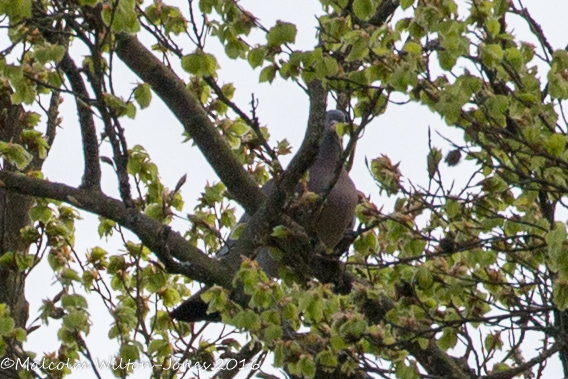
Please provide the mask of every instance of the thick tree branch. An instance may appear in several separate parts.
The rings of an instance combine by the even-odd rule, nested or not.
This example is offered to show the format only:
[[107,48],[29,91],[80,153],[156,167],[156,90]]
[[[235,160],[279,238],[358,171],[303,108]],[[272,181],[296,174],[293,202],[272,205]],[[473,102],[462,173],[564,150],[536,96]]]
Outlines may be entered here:
[[77,96],[75,97],[83,144],[84,160],[84,170],[81,188],[100,190],[101,171],[100,166],[97,134],[92,112],[87,102],[89,98],[86,87],[77,67],[68,52],[66,53],[60,63],[61,68],[69,80],[72,88]]
[[[277,189],[249,222],[243,233],[226,258],[234,269],[238,268],[241,254],[249,256],[259,245],[259,236],[268,235],[277,220],[282,220],[278,214],[281,210],[286,198],[286,193],[291,192],[304,172],[310,167],[316,157],[322,130],[323,118],[317,119],[324,115],[325,105],[325,91],[319,82],[313,81],[309,86],[311,97],[310,120],[303,144],[281,177],[276,180]],[[439,349],[433,339],[425,350],[418,343],[412,342],[405,344],[405,348],[411,353],[430,374],[448,378],[465,379],[470,377],[462,369],[454,358]],[[342,284],[343,288],[349,288],[356,282],[367,288],[367,284],[345,272],[344,267],[338,263],[334,265],[325,265],[325,257],[319,256],[314,256],[310,259],[306,242],[308,238],[302,238],[301,229],[293,232],[297,238],[288,247],[292,250],[300,250],[308,255],[306,261],[313,264],[314,276],[326,283],[331,281]],[[383,321],[386,313],[394,307],[394,301],[385,297],[378,300],[373,300],[364,308],[364,312],[372,323],[379,323]],[[194,317],[191,321],[196,321],[200,319],[216,319],[214,315],[206,315],[207,306],[197,294],[184,303],[187,311]],[[237,290],[233,292],[233,300],[245,307],[248,302],[247,297],[240,295]],[[174,318],[181,313],[185,316],[183,305],[175,311]]]
[[127,208],[123,202],[109,197],[97,191],[91,191],[71,187],[63,184],[50,182],[1,170],[0,175],[0,187],[4,190],[24,195],[58,200],[66,202],[86,211],[99,215],[112,220],[136,234],[143,244],[152,250],[163,261],[167,264],[172,257],[181,262],[175,266],[179,269],[183,268],[183,274],[195,280],[211,285],[217,284],[225,288],[232,288],[232,271],[223,263],[208,256],[193,246],[178,233],[172,231],[167,234],[164,240],[164,228],[169,228],[132,208]]
[[254,214],[265,197],[249,174],[242,167],[226,142],[211,123],[203,107],[186,88],[185,83],[163,64],[144,46],[133,36],[122,34],[117,36],[117,44],[116,51],[120,59],[145,82],[150,84],[155,93],[160,97],[182,124],[185,130],[193,139],[221,180],[227,187],[233,196],[243,207],[247,213]]
[[480,377],[483,379],[511,379],[521,374],[526,371],[530,370],[532,367],[545,361],[564,348],[564,344],[557,342],[549,349],[542,352],[534,358],[518,366],[506,371]]
[[[281,213],[287,196],[291,194],[295,186],[302,176],[313,163],[317,156],[319,148],[319,142],[322,136],[326,105],[326,92],[320,81],[314,81],[309,84],[310,98],[310,114],[307,129],[304,140],[298,152],[294,157],[288,167],[279,178],[275,178],[276,188],[259,210],[252,216],[240,237],[230,248],[229,252],[222,259],[236,272],[240,266],[242,256],[251,257],[259,246],[266,245],[266,239],[270,234],[274,226],[281,222],[282,218]],[[207,289],[203,289],[188,299],[170,315],[174,318],[189,322],[204,320],[218,320],[219,314],[207,315],[207,306],[201,298],[201,294]],[[249,302],[247,297],[234,291],[232,299],[244,306]]]
[[[314,80],[308,84],[310,99],[310,108],[308,125],[303,142],[298,151],[280,177],[275,178],[276,188],[262,207],[259,215],[253,215],[242,235],[235,245],[233,250],[227,255],[227,259],[232,267],[237,270],[241,255],[249,257],[254,253],[254,249],[266,243],[265,239],[270,235],[272,228],[283,222],[282,211],[285,206],[286,201],[293,192],[296,185],[315,160],[318,154],[320,141],[322,137],[324,127],[327,93],[320,81]],[[294,226],[290,219],[286,224]],[[298,227],[294,228],[300,233],[302,229]],[[309,253],[304,250],[305,255]]]
[[254,340],[249,342],[244,346],[235,354],[223,354],[222,357],[224,359],[230,359],[240,363],[235,368],[231,369],[227,366],[224,370],[220,370],[212,379],[231,379],[235,377],[241,371],[241,367],[244,366],[242,363],[248,364],[262,349],[262,344],[259,342]]
[[[14,193],[9,193],[5,191],[0,191],[0,257],[7,253],[12,253],[14,262],[25,257],[29,249],[29,244],[22,237],[20,230],[30,224],[29,212],[33,204],[33,199]],[[0,304],[5,304],[9,307],[10,315],[14,321],[15,326],[25,328],[29,314],[29,305],[25,295],[26,276],[23,271],[9,265],[0,264]],[[25,110],[22,105],[13,103],[11,97],[13,92],[7,84],[3,83],[0,87],[0,142],[22,143],[21,134],[26,126],[24,122]],[[21,344],[14,339],[8,343],[4,352],[4,356],[14,357],[21,348]],[[35,151],[31,151],[33,159],[29,166],[33,169],[40,169],[43,162]],[[2,369],[2,375],[9,377],[17,377],[17,371],[13,368]],[[4,170],[14,171],[18,170],[4,158],[2,164]]]
[[319,80],[314,80],[308,84],[308,89],[310,101],[310,107],[308,125],[302,144],[281,177],[280,185],[277,180],[277,186],[289,193],[291,192],[302,176],[314,162],[318,154],[320,142],[323,134],[325,118],[327,93],[322,84]]
[[59,91],[52,91],[49,107],[47,113],[47,128],[45,134],[47,143],[50,150],[54,142],[57,131],[57,128],[59,124],[59,106],[61,102],[60,93]]
[[386,0],[381,2],[374,16],[368,21],[370,25],[377,26],[381,26],[393,15],[395,11],[398,7],[401,1],[395,0]]
[[[124,135],[124,131],[120,124],[115,112],[108,108],[104,102],[99,102],[95,104],[100,114],[104,124],[104,130],[112,148],[114,161],[116,166],[116,173],[119,185],[119,192],[122,199],[128,207],[133,206],[129,176],[127,168],[129,158],[127,144]],[[93,73],[87,72],[92,89],[97,99],[104,99],[105,92],[104,79],[105,74],[103,67],[100,49],[95,46],[90,46],[92,54],[93,68]]]

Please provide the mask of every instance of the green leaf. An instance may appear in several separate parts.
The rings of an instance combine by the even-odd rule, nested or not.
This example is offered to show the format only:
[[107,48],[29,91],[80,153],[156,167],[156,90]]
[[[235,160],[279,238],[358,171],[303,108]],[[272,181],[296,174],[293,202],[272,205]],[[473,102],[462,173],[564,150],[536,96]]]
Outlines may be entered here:
[[351,46],[351,50],[347,58],[347,61],[353,61],[365,58],[369,54],[369,50],[367,40],[362,36],[361,36],[353,41]]
[[14,252],[10,251],[9,251],[1,255],[0,256],[0,268],[1,266],[8,267],[12,267],[15,265],[15,261]]
[[346,343],[341,336],[337,335],[332,335],[331,339],[330,340],[330,345],[333,349],[335,351],[339,351],[347,347],[347,345]]
[[488,352],[492,352],[492,351],[497,349],[498,351],[503,345],[503,343],[501,339],[499,334],[488,334],[485,339],[484,341],[484,345]]
[[258,288],[257,288],[253,295],[251,299],[251,305],[255,307],[263,308],[267,308],[270,304],[272,299],[272,293],[268,288],[264,287],[260,287]]
[[398,66],[395,70],[390,79],[389,83],[396,89],[400,91],[406,91],[409,86],[415,86],[417,83],[417,74],[412,68],[410,64],[405,63]]
[[416,379],[420,378],[420,376],[415,366],[413,365],[408,365],[404,362],[399,362],[396,366],[396,375],[398,378],[411,379]]
[[408,52],[414,55],[420,55],[422,52],[422,47],[420,44],[413,42],[409,41],[411,42],[408,42],[404,45],[403,50]]
[[261,321],[259,315],[252,310],[248,309],[238,313],[233,320],[233,322],[238,328],[242,328],[252,332],[259,330],[261,326]]
[[460,208],[459,204],[456,200],[452,199],[448,199],[446,203],[445,209],[447,214],[449,218],[453,218],[457,216],[460,212]]
[[10,80],[15,90],[11,97],[13,104],[19,104],[23,103],[26,104],[32,104],[34,101],[37,94],[36,87],[26,79],[22,77],[23,78],[17,78]]
[[438,169],[439,162],[440,162],[442,158],[442,154],[440,150],[437,148],[433,148],[429,153],[427,159],[427,167],[430,180],[434,177]]
[[336,75],[339,70],[339,67],[336,61],[331,57],[327,56],[320,59],[315,62],[313,66],[315,70],[316,74],[318,78],[322,79],[328,76],[332,76]]
[[36,130],[32,129],[24,129],[21,133],[22,142],[28,146],[30,151],[36,150],[39,157],[43,159],[47,156],[47,152],[49,148],[49,146],[42,133]]
[[232,59],[244,58],[246,53],[248,49],[248,45],[241,40],[236,38],[230,38],[228,42],[226,43],[225,48],[225,52],[228,57]]
[[150,87],[150,85],[146,83],[142,83],[137,86],[134,91],[134,97],[136,101],[139,105],[141,109],[143,109],[147,108],[150,104],[152,97],[152,93]]
[[496,44],[482,45],[482,59],[483,63],[490,67],[493,67],[501,62],[504,56],[504,52],[500,45]]
[[426,349],[429,345],[429,342],[430,340],[426,338],[418,338],[418,342],[421,348],[421,349],[426,350]]
[[145,214],[151,218],[156,220],[160,220],[163,216],[163,212],[162,205],[158,203],[153,203],[148,205],[147,205],[144,211]]
[[306,309],[306,312],[310,319],[317,323],[318,322],[323,318],[324,303],[322,299],[318,296],[315,296],[310,302]]
[[168,341],[163,339],[155,339],[150,342],[148,346],[148,353],[151,354],[157,353],[159,356],[163,356],[167,354],[171,349]]
[[277,325],[281,325],[281,317],[279,313],[279,312],[274,309],[272,309],[262,312],[261,317],[264,324]]
[[199,3],[199,7],[202,12],[206,14],[207,14],[211,13],[216,0],[200,0]]
[[400,4],[402,9],[404,10],[412,6],[413,5],[415,0],[401,0],[401,2]]
[[46,206],[38,206],[40,205],[33,207],[30,211],[30,216],[33,222],[34,221],[40,221],[44,224],[47,224],[50,219],[52,215],[52,212],[50,208]]
[[259,78],[259,82],[267,82],[272,83],[275,77],[276,71],[277,73],[277,68],[275,65],[271,65],[264,68],[261,72]]
[[440,65],[440,67],[444,70],[449,71],[454,67],[457,62],[457,60],[458,56],[451,52],[446,50],[442,51],[438,51],[438,61]]
[[0,336],[6,335],[12,331],[15,325],[14,321],[12,318],[8,317],[1,317],[0,320]]
[[[38,126],[40,121],[41,121],[41,115],[35,112],[28,112],[28,113],[24,115],[25,119],[24,121],[27,126],[33,127]],[[37,132],[37,135],[43,135],[39,132],[35,131],[36,134]],[[21,132],[23,133],[27,130],[25,130]]]
[[568,280],[568,245],[566,227],[562,222],[556,222],[554,229],[549,232],[548,233],[545,238],[548,246],[548,251],[550,259],[550,268],[558,273],[559,280]]
[[486,22],[486,27],[489,33],[493,36],[497,36],[500,32],[501,27],[500,23],[497,19],[493,18],[489,18]]
[[78,0],[78,1],[81,6],[85,6],[85,5],[93,7],[99,3],[103,1],[104,0]]
[[63,318],[63,325],[69,330],[75,332],[82,331],[87,332],[89,329],[89,321],[88,316],[86,312],[82,310],[70,310]]
[[426,290],[432,287],[433,283],[433,277],[430,271],[427,267],[422,266],[418,270],[416,274],[416,278],[418,285],[421,289]]
[[140,31],[140,25],[135,8],[136,4],[136,0],[119,0],[113,3],[115,7],[110,6],[104,7],[101,14],[104,22],[109,26],[112,20],[112,26],[113,31],[133,34]]
[[12,22],[16,22],[22,18],[26,18],[31,17],[32,13],[32,0],[0,0],[0,14],[6,14],[10,18]]
[[73,281],[77,282],[81,282],[81,278],[80,277],[76,271],[70,268],[66,268],[61,271],[60,276],[60,277],[62,281],[70,284]]
[[423,254],[426,245],[426,241],[425,240],[415,239],[410,239],[404,246],[404,251],[410,255],[411,256],[418,256]]
[[134,118],[136,113],[136,109],[132,103],[133,102],[125,102],[123,99],[106,92],[103,96],[105,102],[108,106],[114,110],[119,117],[126,116],[130,118]]
[[12,331],[12,333],[15,337],[17,341],[22,342],[23,342],[26,340],[27,334],[26,330],[22,328],[14,328]]
[[43,44],[34,46],[34,55],[37,60],[42,64],[44,64],[51,61],[57,63],[62,59],[66,51],[64,46],[58,45],[54,45],[47,43]]
[[120,348],[120,356],[125,362],[132,363],[136,362],[139,358],[140,356],[140,352],[138,348],[135,344],[123,344]]
[[323,61],[325,65],[326,69],[326,76],[332,76],[336,75],[339,70],[339,66],[337,62],[334,58],[327,56],[325,56]]
[[7,161],[15,166],[20,170],[23,170],[31,161],[33,157],[25,148],[18,144],[7,142],[0,141],[0,156],[4,157]]
[[523,64],[523,58],[521,52],[521,51],[514,47],[510,47],[505,50],[505,58],[511,65],[515,70],[520,70]]
[[134,119],[136,115],[136,108],[132,102],[127,102],[124,111],[124,115],[132,119]]
[[308,378],[312,378],[315,376],[316,370],[316,365],[314,360],[313,357],[304,355],[306,356],[301,357],[297,365],[303,375],[304,376]]
[[266,341],[274,341],[282,338],[283,333],[281,327],[277,325],[269,325],[264,331],[264,337]]
[[275,348],[274,351],[274,366],[276,367],[280,367],[284,365],[284,360],[286,355],[285,352],[284,347],[282,343],[278,343]]
[[555,280],[553,286],[553,303],[557,306],[560,311],[565,311],[568,307],[568,282],[561,280]]
[[454,347],[457,343],[457,335],[456,330],[452,328],[446,327],[445,329],[444,327],[442,338],[438,339],[437,343],[440,348],[445,351],[449,349]]
[[370,19],[373,15],[375,11],[375,7],[372,0],[353,0],[353,10],[355,14],[358,18],[366,21]]
[[566,137],[562,134],[557,133],[550,136],[545,142],[545,146],[548,152],[552,155],[559,158],[564,151],[566,146]]
[[267,38],[268,45],[273,46],[279,46],[286,43],[294,43],[297,32],[297,28],[294,24],[280,21],[277,21],[277,24],[268,31]]
[[213,55],[200,51],[182,57],[181,63],[184,70],[192,74],[199,76],[215,76],[216,71],[219,67],[217,63],[216,59]]
[[292,320],[297,318],[299,313],[297,306],[295,304],[289,303],[284,306],[282,310],[283,316],[286,320]]
[[61,301],[62,306],[67,309],[72,308],[87,308],[87,303],[86,299],[82,296],[77,294],[67,294],[62,296]]
[[255,68],[261,66],[265,56],[265,49],[261,47],[257,48],[250,49],[247,55],[247,59],[252,68]]
[[330,368],[333,368],[337,366],[337,356],[332,351],[325,349],[327,350],[323,350],[317,354],[316,358],[317,362],[323,366]]
[[372,160],[370,169],[373,176],[380,186],[380,194],[384,190],[389,196],[397,194],[400,188],[400,184],[401,174],[398,168],[399,164],[393,164],[388,156],[382,154],[381,156]]
[[166,307],[172,307],[176,304],[180,302],[181,298],[179,293],[176,289],[172,288],[166,288],[166,290],[161,293],[161,297],[163,302]]
[[91,263],[99,263],[105,260],[108,253],[103,249],[99,247],[94,247],[90,252],[88,255],[88,262]]
[[249,130],[250,132],[250,127],[245,124],[246,123],[240,122],[236,122],[231,125],[231,126],[229,130],[236,135],[240,137],[241,136],[245,135]]
[[558,247],[565,241],[567,237],[566,226],[560,222],[556,222],[553,230],[552,230],[546,235],[545,239],[549,247]]
[[100,237],[107,236],[112,236],[113,232],[113,230],[116,225],[115,221],[111,220],[101,217],[99,217],[100,225],[99,223],[98,232]]
[[550,97],[557,99],[568,99],[568,78],[564,78],[566,76],[560,73],[555,73],[551,70],[548,76],[549,84],[548,82],[549,87]]
[[221,89],[222,93],[229,99],[232,99],[234,95],[236,89],[232,83],[227,83],[223,85]]

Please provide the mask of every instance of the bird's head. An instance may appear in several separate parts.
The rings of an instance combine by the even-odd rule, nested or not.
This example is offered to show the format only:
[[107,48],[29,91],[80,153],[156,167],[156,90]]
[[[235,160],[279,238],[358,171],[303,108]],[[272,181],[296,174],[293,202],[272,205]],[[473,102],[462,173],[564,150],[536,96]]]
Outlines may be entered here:
[[335,131],[335,127],[334,129],[335,124],[339,123],[343,123],[347,120],[346,119],[345,113],[339,110],[331,110],[326,112],[325,127],[325,132],[331,131]]

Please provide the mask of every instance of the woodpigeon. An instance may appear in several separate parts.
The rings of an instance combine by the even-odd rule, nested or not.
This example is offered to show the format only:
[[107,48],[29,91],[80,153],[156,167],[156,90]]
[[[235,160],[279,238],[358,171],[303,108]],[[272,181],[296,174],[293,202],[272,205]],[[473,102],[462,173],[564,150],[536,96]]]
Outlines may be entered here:
[[[355,207],[358,201],[357,191],[346,170],[341,168],[338,177],[337,171],[342,155],[342,148],[340,139],[335,130],[335,124],[345,122],[345,114],[337,109],[326,112],[325,129],[322,137],[318,155],[314,163],[309,169],[309,173],[307,187],[309,191],[321,195],[328,193],[324,203],[319,211],[314,213],[315,220],[311,221],[316,233],[321,242],[329,249],[333,249],[342,239],[345,233],[353,228]],[[218,321],[218,315],[206,315],[207,306],[197,294],[187,300],[169,314],[172,318],[182,321],[192,322],[200,320]],[[257,260],[261,268],[270,276],[278,277],[278,263],[271,257],[267,249],[261,249],[258,254]],[[236,241],[229,238],[226,245],[218,252],[218,258],[230,253],[231,247]],[[274,182],[270,180],[263,186],[262,191],[269,196],[275,188]],[[305,188],[299,183],[296,187],[296,192],[299,196]],[[239,220],[239,224],[248,222],[250,216],[246,214]],[[337,181],[330,191],[330,186],[337,177]]]

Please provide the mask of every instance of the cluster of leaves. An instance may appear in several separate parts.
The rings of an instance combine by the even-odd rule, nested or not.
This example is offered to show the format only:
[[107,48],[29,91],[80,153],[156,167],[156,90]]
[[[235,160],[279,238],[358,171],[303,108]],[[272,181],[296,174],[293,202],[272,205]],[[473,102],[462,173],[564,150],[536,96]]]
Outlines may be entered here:
[[[550,325],[549,311],[565,309],[562,261],[564,224],[554,224],[554,208],[565,193],[566,130],[558,122],[559,102],[566,98],[566,51],[544,51],[544,64],[549,67],[546,87],[542,84],[535,61],[535,46],[512,38],[505,19],[514,14],[521,15],[542,41],[546,40],[526,14],[507,1],[475,1],[466,19],[460,16],[456,2],[418,3],[408,1],[401,3],[402,8],[413,8],[412,16],[400,19],[395,26],[371,24],[378,5],[371,1],[353,1],[353,14],[346,11],[347,2],[327,2],[329,14],[320,18],[322,47],[306,52],[292,50],[296,29],[282,21],[267,31],[266,44],[244,49],[237,57],[245,56],[253,68],[262,67],[259,80],[272,82],[278,73],[285,79],[322,79],[338,93],[348,93],[356,116],[371,117],[382,112],[389,92],[401,92],[441,115],[448,124],[463,129],[465,142],[458,149],[481,168],[471,177],[470,184],[456,192],[445,188],[439,168],[442,158],[441,150],[433,148],[428,158],[428,174],[437,190],[420,191],[403,187],[401,172],[385,157],[374,159],[370,167],[381,189],[390,195],[401,194],[393,214],[387,217],[372,208],[362,210],[362,228],[377,226],[381,232],[367,231],[355,242],[355,253],[350,260],[367,268],[365,277],[397,302],[384,318],[392,337],[388,341],[401,348],[404,340],[420,330],[439,325],[417,340],[424,350],[429,342],[429,333],[440,333],[436,344],[444,351],[456,347],[460,337],[470,341],[466,324],[480,325],[493,319],[486,314],[497,308],[509,316],[498,317],[493,331],[480,330],[486,337],[486,351],[477,370],[504,371],[518,365],[520,361],[502,362],[489,369],[485,363],[505,346],[495,337],[506,331],[520,341],[529,329],[545,331]],[[315,375],[314,359],[276,359],[294,374]],[[238,318],[245,329],[274,329],[255,314],[243,309],[246,315]],[[216,2],[216,7],[203,7],[205,14],[216,10],[225,22],[224,2]],[[525,314],[527,326],[507,327],[504,321],[516,319]],[[406,363],[395,368],[409,374],[411,366]],[[425,215],[428,220],[424,227],[416,220]],[[227,41],[224,30],[219,34],[222,43]],[[464,342],[466,349],[474,349],[470,342]],[[276,333],[264,338],[273,342]],[[246,27],[236,33],[248,34]]]
[[[189,221],[184,238],[211,255],[219,251],[236,220],[224,183],[207,184],[192,214],[182,217],[184,203],[180,192],[183,180],[171,191],[161,183],[156,165],[142,146],[127,147],[119,120],[151,105],[150,84],[137,84],[128,95],[115,94],[112,75],[115,43],[126,34],[135,34],[143,27],[157,40],[153,47],[169,66],[173,56],[189,77],[187,88],[239,161],[259,184],[267,182],[268,172],[279,173],[278,156],[290,152],[286,140],[273,149],[268,145],[269,133],[256,119],[254,100],[251,117],[233,103],[234,85],[217,85],[219,64],[206,45],[207,35],[217,36],[228,58],[246,60],[253,69],[259,68],[259,82],[271,83],[279,77],[300,84],[319,79],[359,123],[345,132],[355,141],[370,121],[386,111],[392,93],[424,105],[464,133],[446,159],[448,167],[458,164],[463,154],[473,168],[469,180],[460,188],[447,184],[442,150],[432,146],[424,164],[430,182],[426,189],[412,185],[386,155],[370,160],[369,167],[381,193],[396,197],[393,209],[386,211],[365,200],[359,207],[355,240],[339,274],[351,278],[350,291],[343,291],[322,279],[300,284],[288,277],[279,282],[268,278],[253,261],[245,259],[233,282],[249,300],[237,301],[226,288],[214,287],[203,295],[212,312],[274,353],[274,364],[293,376],[312,378],[331,371],[338,376],[360,377],[366,372],[416,379],[422,375],[460,377],[500,374],[507,376],[541,374],[550,352],[565,350],[568,298],[567,231],[558,214],[568,192],[567,121],[561,118],[563,101],[568,98],[568,52],[552,48],[529,13],[508,0],[474,0],[464,16],[456,1],[321,0],[325,14],[319,17],[319,44],[311,51],[294,50],[297,26],[283,20],[268,28],[233,0],[200,0],[186,16],[180,9],[157,0],[143,10],[135,0],[104,1],[82,0],[75,2],[41,2],[33,14],[31,1],[0,1],[0,14],[5,14],[11,44],[0,58],[0,77],[10,86],[12,104],[40,104],[50,92],[56,100],[62,92],[75,96],[79,110],[86,105],[105,123],[101,141],[111,141],[114,157],[100,159],[114,167],[119,177],[122,200],[131,210],[158,222],[165,231],[175,218]],[[20,238],[37,247],[37,252],[2,252],[0,267],[26,276],[45,255],[62,288],[57,297],[43,301],[41,321],[62,320],[58,335],[62,346],[44,357],[53,363],[90,357],[84,341],[92,323],[87,301],[77,288],[99,294],[114,321],[108,335],[120,343],[116,361],[136,362],[144,357],[165,367],[174,360],[210,361],[242,352],[240,344],[223,331],[215,339],[184,323],[174,323],[166,311],[188,296],[187,279],[171,274],[171,257],[161,255],[159,263],[147,246],[126,236],[122,224],[107,217],[100,217],[99,237],[119,237],[125,250],[111,253],[97,246],[83,258],[74,251],[75,210],[57,201],[40,199],[29,209],[32,225],[23,229]],[[45,159],[50,147],[37,113],[22,113],[23,127],[16,140],[0,140],[0,156],[20,172],[42,179],[29,163]],[[80,73],[92,86],[96,99],[78,91],[77,79],[58,67],[69,51],[69,34],[89,48]],[[24,322],[15,323],[5,305],[0,305],[0,355],[25,339]],[[515,39],[507,22],[514,16],[524,21],[542,47]],[[531,361],[522,355],[529,331],[539,333],[544,352]],[[451,356],[452,348],[466,351],[464,363]],[[251,44],[253,30],[265,35],[263,43]],[[118,378],[133,374],[132,366],[114,371]],[[189,53],[180,48],[187,36],[194,47]],[[130,180],[136,186],[134,200],[126,189]],[[174,374],[154,368],[153,376],[164,377]],[[71,205],[83,206],[75,197],[66,198]],[[474,332],[485,342],[482,348],[475,343]],[[401,16],[388,21],[399,4]],[[272,239],[289,238],[275,230]],[[51,111],[47,110],[47,124],[54,123]],[[68,371],[43,373],[63,377]],[[560,355],[568,371],[568,356]],[[56,27],[46,20],[62,20]],[[198,9],[203,19],[194,18]]]

